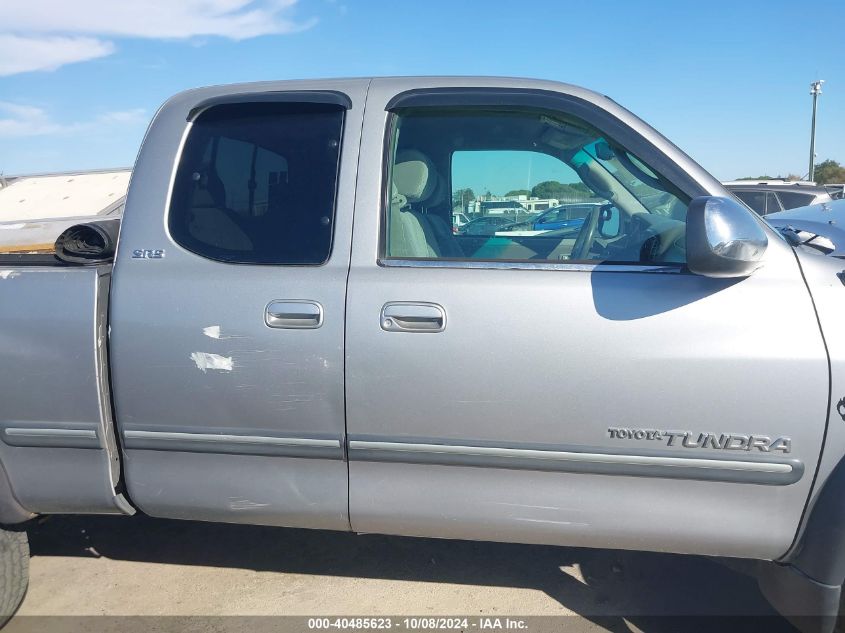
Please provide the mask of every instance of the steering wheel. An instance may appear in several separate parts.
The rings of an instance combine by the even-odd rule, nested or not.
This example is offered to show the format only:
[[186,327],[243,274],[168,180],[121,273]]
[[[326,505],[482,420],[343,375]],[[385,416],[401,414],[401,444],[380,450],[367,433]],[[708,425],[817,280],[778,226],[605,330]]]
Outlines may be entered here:
[[595,207],[590,213],[577,236],[569,259],[580,260],[584,260],[589,259],[589,253],[595,241],[596,233],[599,219],[605,210],[613,206],[612,204],[606,204],[599,207]]

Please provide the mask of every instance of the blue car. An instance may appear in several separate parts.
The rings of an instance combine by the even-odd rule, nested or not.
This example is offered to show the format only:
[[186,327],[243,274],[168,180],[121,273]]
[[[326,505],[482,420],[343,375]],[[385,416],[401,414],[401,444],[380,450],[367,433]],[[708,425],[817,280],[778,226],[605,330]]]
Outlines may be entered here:
[[566,204],[550,209],[538,217],[533,224],[533,230],[541,231],[557,230],[567,228],[580,228],[583,224],[586,217],[597,208],[601,207],[604,203],[594,202],[584,203]]

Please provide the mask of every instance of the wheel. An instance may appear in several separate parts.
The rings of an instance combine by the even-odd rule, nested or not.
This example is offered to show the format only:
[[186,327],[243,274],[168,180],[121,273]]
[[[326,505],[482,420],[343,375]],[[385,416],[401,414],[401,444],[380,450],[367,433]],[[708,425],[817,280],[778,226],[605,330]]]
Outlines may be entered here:
[[28,585],[29,573],[29,549],[26,531],[0,527],[0,628],[4,625],[14,614],[23,600]]

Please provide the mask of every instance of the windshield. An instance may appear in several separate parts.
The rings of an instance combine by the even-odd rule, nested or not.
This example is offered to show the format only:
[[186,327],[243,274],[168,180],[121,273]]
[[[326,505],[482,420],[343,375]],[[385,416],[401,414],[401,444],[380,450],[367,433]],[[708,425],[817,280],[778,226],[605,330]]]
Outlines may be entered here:
[[593,142],[586,145],[573,157],[573,161],[584,163],[594,161],[629,193],[633,196],[645,211],[661,215],[674,216],[683,208],[684,213],[687,205],[681,203],[677,195],[671,191],[671,185],[659,176],[632,154],[621,148],[612,146],[603,138],[599,138]]

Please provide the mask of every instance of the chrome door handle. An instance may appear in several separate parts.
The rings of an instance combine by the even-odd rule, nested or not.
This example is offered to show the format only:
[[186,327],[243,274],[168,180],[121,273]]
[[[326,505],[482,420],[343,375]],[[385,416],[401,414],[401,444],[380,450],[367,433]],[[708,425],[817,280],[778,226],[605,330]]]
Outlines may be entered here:
[[427,332],[431,333],[442,332],[446,325],[446,314],[444,308],[438,304],[423,302],[389,302],[384,305],[381,311],[380,320],[382,329],[391,332]]
[[296,329],[317,329],[323,324],[323,308],[321,304],[315,301],[297,300],[274,300],[269,303],[265,310],[265,321],[266,325],[273,328]]

